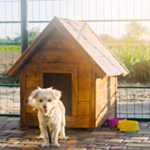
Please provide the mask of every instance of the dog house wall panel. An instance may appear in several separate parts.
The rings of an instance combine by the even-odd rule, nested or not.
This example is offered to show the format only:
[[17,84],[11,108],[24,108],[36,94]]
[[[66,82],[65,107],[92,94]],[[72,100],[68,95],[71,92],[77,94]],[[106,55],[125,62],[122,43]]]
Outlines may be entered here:
[[100,126],[106,122],[107,118],[115,117],[116,115],[116,108],[117,92],[117,78],[115,77],[110,77],[103,79],[103,80],[99,78],[96,79],[96,121],[96,126]]

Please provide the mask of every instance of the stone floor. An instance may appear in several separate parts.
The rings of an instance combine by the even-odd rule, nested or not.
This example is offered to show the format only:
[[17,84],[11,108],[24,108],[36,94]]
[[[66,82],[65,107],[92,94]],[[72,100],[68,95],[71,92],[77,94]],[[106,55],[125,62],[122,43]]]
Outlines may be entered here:
[[39,130],[37,129],[19,130],[20,125],[19,122],[19,118],[4,117],[0,117],[0,150],[20,150],[18,149],[25,150],[48,150],[46,149],[55,150],[109,150],[142,150],[150,150],[150,122],[139,122],[140,130],[141,131],[135,132],[122,132],[115,130],[117,129],[112,129],[104,127],[99,130],[95,132],[89,132],[85,130],[66,130],[67,140],[59,140],[60,147],[58,148],[51,147],[49,148],[42,148],[41,145],[43,142],[43,140],[38,138],[39,134]]

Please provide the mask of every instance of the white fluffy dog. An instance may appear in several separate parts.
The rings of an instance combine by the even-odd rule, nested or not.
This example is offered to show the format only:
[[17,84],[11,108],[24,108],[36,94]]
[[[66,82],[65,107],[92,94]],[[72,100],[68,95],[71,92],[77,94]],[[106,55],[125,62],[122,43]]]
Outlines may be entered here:
[[60,139],[66,139],[65,132],[65,108],[63,104],[60,100],[61,94],[61,92],[55,89],[50,88],[44,89],[38,88],[37,90],[33,91],[29,97],[28,102],[28,104],[34,108],[35,110],[37,107],[38,111],[38,115],[39,125],[41,132],[41,133],[40,137],[44,136],[44,142],[42,145],[42,147],[49,147],[50,145],[49,138],[47,130],[47,127],[49,127],[49,131],[52,131],[52,146],[54,146],[58,147],[59,145],[58,140],[58,136],[60,132]]

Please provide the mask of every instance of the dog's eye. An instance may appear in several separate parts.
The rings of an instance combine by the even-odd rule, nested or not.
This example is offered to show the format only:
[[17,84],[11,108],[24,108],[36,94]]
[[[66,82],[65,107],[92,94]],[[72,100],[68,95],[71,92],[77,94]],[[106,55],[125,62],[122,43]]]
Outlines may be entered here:
[[42,102],[44,100],[41,99],[38,101]]
[[51,99],[49,99],[48,102],[51,102]]

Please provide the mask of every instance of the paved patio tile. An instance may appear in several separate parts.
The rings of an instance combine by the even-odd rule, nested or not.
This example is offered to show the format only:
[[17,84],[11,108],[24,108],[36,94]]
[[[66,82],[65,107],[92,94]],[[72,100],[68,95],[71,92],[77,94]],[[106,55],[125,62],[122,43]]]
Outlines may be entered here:
[[127,148],[124,146],[112,146],[111,149],[114,150],[123,150]]
[[100,142],[106,142],[110,139],[104,138],[98,138],[96,139],[95,140],[95,141]]
[[[19,148],[25,146],[22,144],[12,144],[6,147],[13,148]],[[11,149],[10,148],[10,150],[11,150]]]
[[89,134],[94,135],[116,135],[118,133],[116,132],[92,132]]
[[83,141],[94,141],[96,139],[94,138],[87,138]]
[[144,144],[132,143],[127,143],[123,146],[130,147],[142,147],[145,148],[143,147],[147,148],[146,147],[150,148],[150,144]]
[[29,149],[34,148],[39,146],[37,145],[25,145],[20,148],[22,149]]
[[147,131],[138,131],[137,134],[149,134],[150,136],[150,130],[149,132]]
[[150,138],[148,137],[132,137],[129,139],[134,140],[148,140]]
[[79,141],[77,140],[70,140],[66,142],[66,144],[70,144],[77,143]]
[[128,147],[124,150],[141,150],[143,148],[133,147]]
[[97,146],[96,147],[96,148],[105,149],[109,149],[111,147],[109,146],[99,145]]
[[125,140],[122,142],[127,143],[141,143],[142,140]]
[[120,143],[124,140],[122,139],[111,139],[107,142],[116,142]]
[[22,137],[23,138],[39,138],[39,135],[33,134],[28,134]]
[[65,150],[87,150],[87,148],[82,148],[74,147],[76,148],[70,147]]
[[97,146],[95,145],[90,144],[85,147],[87,148],[93,148]]
[[87,144],[78,144],[74,147],[83,147],[87,146]]
[[0,143],[0,147],[6,147],[7,146],[11,144]]
[[41,147],[35,147],[34,150],[64,150],[68,147],[43,147],[45,148]]
[[113,142],[115,143],[110,143],[111,146],[121,146],[125,144],[123,143],[119,143]]

